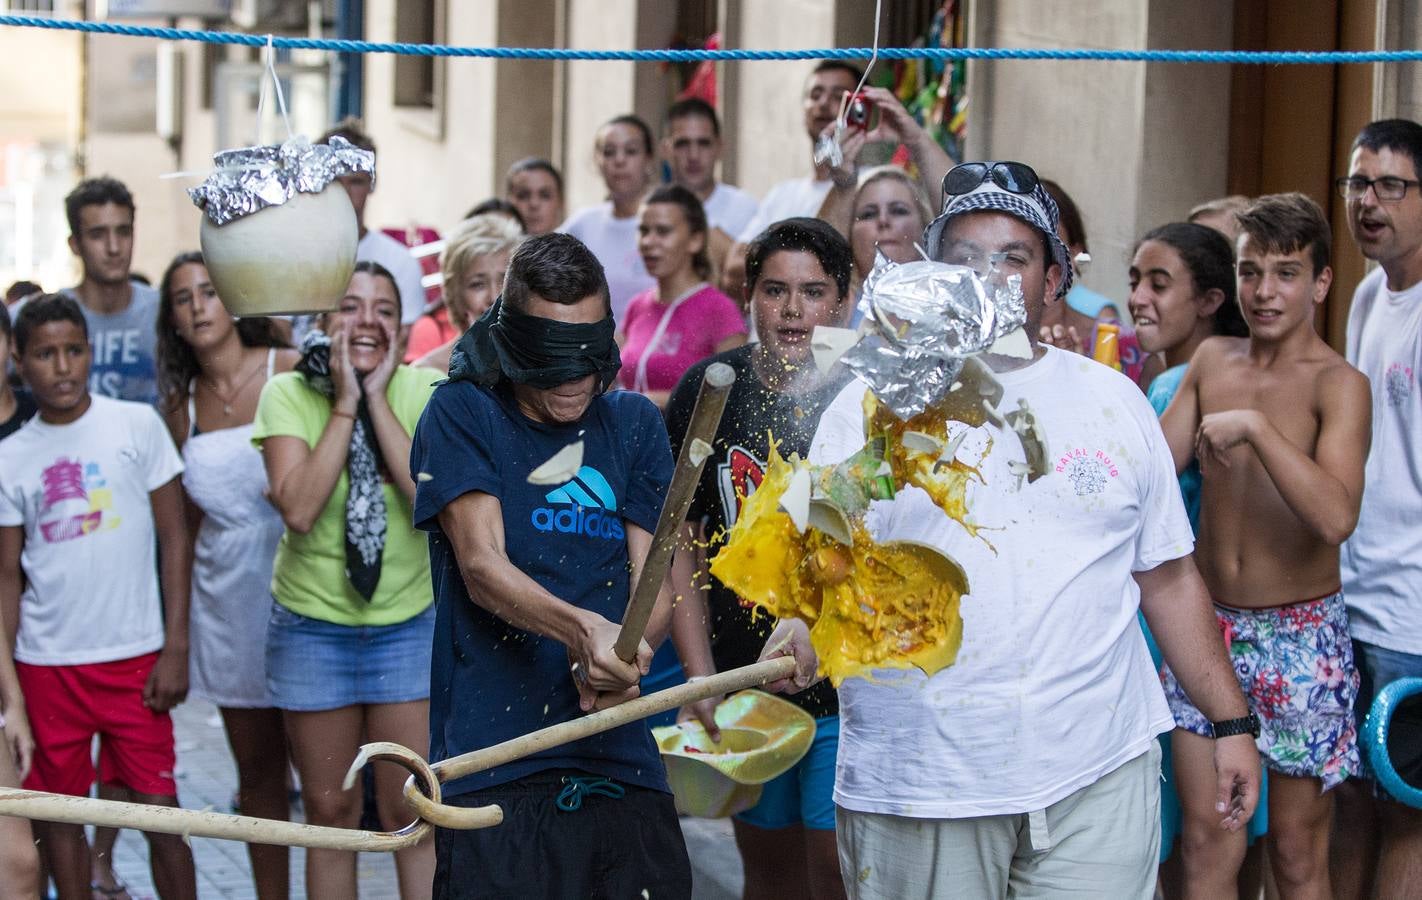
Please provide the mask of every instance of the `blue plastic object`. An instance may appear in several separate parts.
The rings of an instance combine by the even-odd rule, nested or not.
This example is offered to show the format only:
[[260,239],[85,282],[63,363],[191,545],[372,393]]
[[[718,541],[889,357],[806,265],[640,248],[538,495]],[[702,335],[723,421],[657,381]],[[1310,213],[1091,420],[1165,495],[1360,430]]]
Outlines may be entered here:
[[1412,808],[1422,809],[1422,785],[1409,784],[1396,769],[1388,748],[1389,730],[1398,707],[1405,699],[1422,693],[1422,678],[1413,677],[1394,680],[1378,692],[1364,722],[1362,733],[1363,751],[1378,783],[1396,800]]

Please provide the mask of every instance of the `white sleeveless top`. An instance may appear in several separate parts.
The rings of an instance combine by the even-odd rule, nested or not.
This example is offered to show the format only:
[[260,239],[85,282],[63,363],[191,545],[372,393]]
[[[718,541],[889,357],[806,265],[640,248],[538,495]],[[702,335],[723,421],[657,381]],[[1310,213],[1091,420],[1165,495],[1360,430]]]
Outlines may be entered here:
[[[203,514],[195,549],[191,595],[190,690],[223,708],[261,708],[273,706],[266,689],[265,664],[266,631],[272,600],[270,588],[274,555],[284,527],[280,515],[267,498],[267,480],[261,453],[251,445],[252,423],[196,434],[196,410],[191,383],[188,391],[189,435],[182,450],[184,463],[183,486]],[[266,378],[274,373],[275,349],[268,352]]]

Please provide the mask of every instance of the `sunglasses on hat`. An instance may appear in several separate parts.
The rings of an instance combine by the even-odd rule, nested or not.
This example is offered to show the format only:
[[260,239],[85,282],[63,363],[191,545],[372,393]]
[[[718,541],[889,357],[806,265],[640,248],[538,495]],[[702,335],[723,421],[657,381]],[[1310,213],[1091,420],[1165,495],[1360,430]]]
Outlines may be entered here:
[[1028,165],[1012,160],[992,163],[978,162],[965,163],[955,166],[944,177],[942,184],[943,198],[945,202],[950,198],[972,192],[989,179],[998,187],[1013,194],[1029,195],[1039,186],[1040,181],[1035,171]]

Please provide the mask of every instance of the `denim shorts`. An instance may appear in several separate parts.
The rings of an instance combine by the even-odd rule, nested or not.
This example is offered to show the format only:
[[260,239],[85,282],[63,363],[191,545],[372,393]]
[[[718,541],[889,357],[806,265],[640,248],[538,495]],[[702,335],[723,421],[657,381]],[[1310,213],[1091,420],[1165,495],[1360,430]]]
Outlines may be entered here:
[[838,716],[828,716],[816,719],[817,728],[813,743],[804,758],[791,769],[764,785],[761,798],[755,806],[735,816],[736,820],[758,828],[776,830],[798,825],[811,830],[833,830],[835,826],[835,806],[833,798],[836,759],[840,728]]
[[429,699],[430,667],[435,609],[433,605],[405,622],[383,626],[349,626],[308,618],[277,603],[273,603],[268,625],[266,659],[268,689],[277,708],[294,711],[315,712],[357,705],[404,703]]
[[[1422,655],[1416,655],[1390,649],[1357,640],[1353,640],[1354,657],[1362,679],[1355,711],[1357,724],[1360,729],[1379,691],[1394,681],[1410,677],[1422,677]],[[1371,769],[1365,766],[1363,775],[1369,779],[1373,778]]]

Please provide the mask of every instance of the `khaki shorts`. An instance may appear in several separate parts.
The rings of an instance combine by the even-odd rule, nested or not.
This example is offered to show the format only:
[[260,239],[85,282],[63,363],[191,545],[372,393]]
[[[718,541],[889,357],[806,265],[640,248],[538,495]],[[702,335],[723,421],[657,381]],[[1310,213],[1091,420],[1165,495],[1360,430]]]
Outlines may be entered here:
[[1160,836],[1160,744],[1153,739],[1147,751],[1098,780],[1039,812],[957,819],[921,819],[837,809],[837,835],[841,869],[849,900],[909,900],[952,897],[991,898],[1040,898],[1072,896],[1150,900],[1154,897]]

